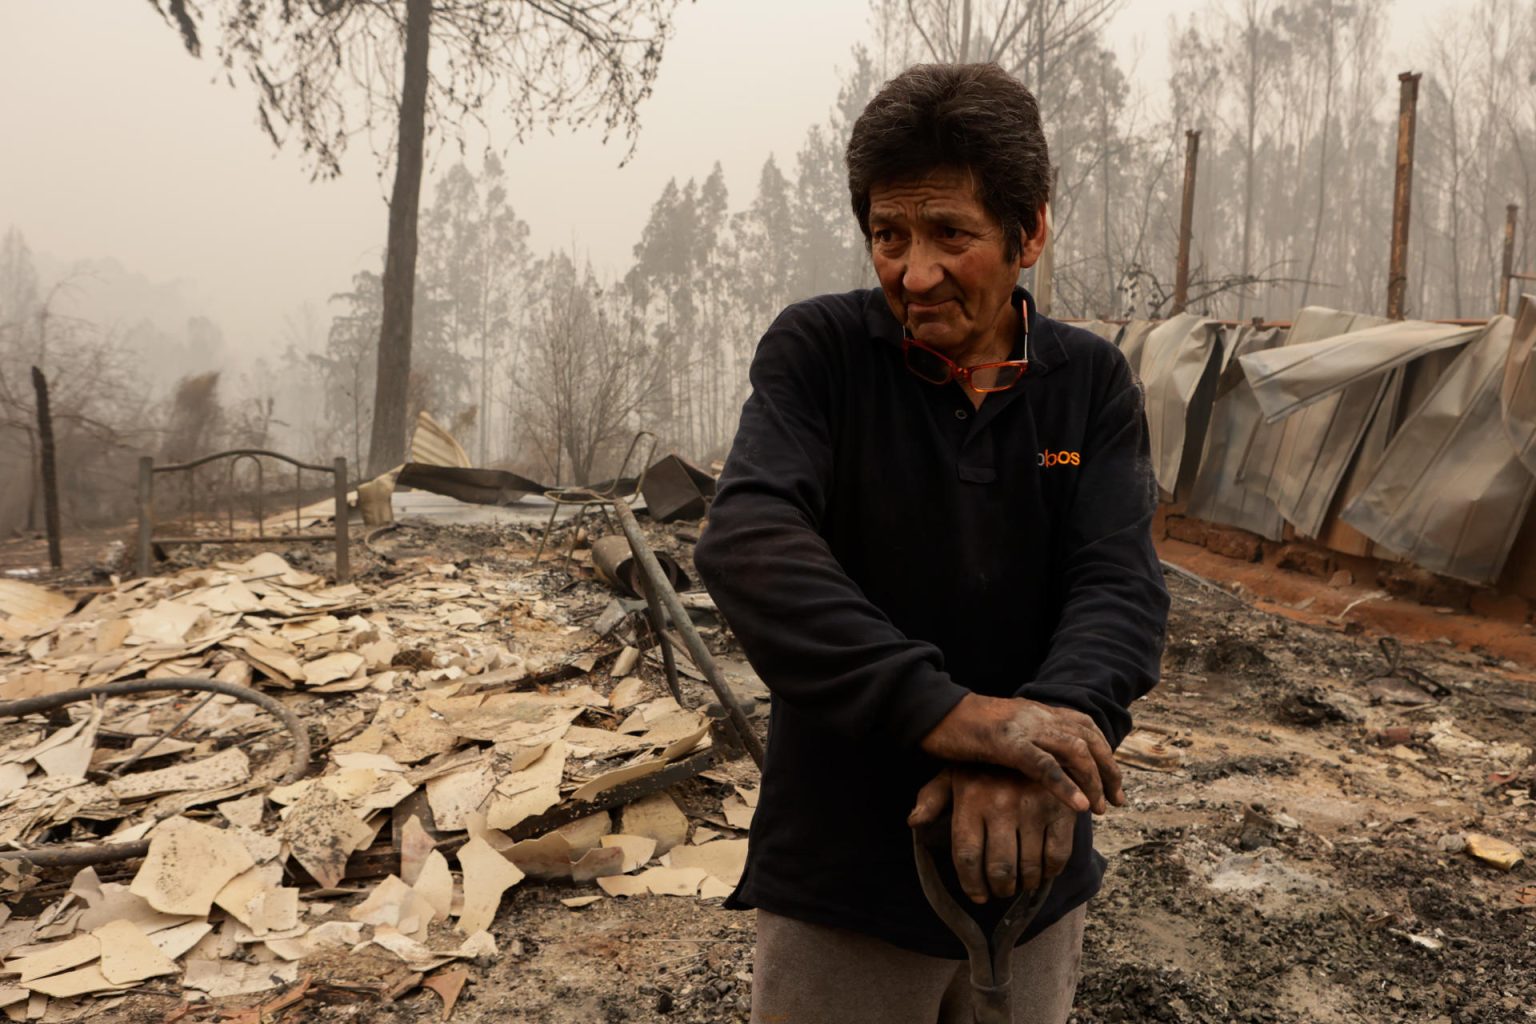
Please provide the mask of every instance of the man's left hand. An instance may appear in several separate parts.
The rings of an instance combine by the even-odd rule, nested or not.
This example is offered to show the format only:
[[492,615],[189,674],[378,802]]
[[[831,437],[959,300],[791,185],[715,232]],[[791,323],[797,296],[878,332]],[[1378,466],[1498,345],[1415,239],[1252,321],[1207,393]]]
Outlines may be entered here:
[[1072,853],[1076,814],[1042,785],[1007,769],[958,764],[946,769],[921,789],[907,823],[913,827],[936,820],[952,802],[951,839],[953,859],[963,891],[976,903],[985,904],[991,897],[1012,898],[1021,884],[1027,891],[1060,874]]

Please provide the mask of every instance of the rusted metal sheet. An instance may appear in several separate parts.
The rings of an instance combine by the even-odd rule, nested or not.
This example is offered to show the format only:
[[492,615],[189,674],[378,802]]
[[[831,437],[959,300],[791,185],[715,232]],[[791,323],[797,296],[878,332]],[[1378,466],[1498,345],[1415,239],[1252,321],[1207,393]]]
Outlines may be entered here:
[[447,496],[469,503],[499,506],[511,505],[530,495],[546,493],[550,487],[508,471],[425,464],[413,462],[403,466],[396,481],[397,487],[411,487]]
[[687,462],[675,454],[670,454],[657,461],[646,470],[641,485],[641,491],[650,517],[660,523],[686,519],[697,520],[704,516],[716,490],[716,481],[711,475]]

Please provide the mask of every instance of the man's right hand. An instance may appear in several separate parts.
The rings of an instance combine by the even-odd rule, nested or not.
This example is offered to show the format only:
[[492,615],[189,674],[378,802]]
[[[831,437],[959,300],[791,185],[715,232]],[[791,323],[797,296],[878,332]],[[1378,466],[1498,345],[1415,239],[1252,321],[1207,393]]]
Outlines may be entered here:
[[1009,768],[1041,784],[1070,809],[1104,814],[1110,805],[1124,805],[1120,772],[1107,742],[1091,718],[1075,710],[1051,706],[1021,698],[1000,698],[969,694],[920,742],[924,752],[944,760],[988,764]]

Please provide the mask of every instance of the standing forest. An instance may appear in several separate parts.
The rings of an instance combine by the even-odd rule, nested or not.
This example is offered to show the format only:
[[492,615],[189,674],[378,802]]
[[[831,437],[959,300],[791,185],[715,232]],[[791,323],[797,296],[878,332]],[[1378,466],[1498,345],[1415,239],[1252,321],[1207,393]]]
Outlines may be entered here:
[[[1496,311],[1508,206],[1519,206],[1516,267],[1536,262],[1526,225],[1536,206],[1536,0],[1467,0],[1448,23],[1425,25],[1409,53],[1388,47],[1390,20],[1403,15],[1391,0],[1213,0],[1205,10],[1167,26],[1167,81],[1148,85],[1107,39],[1124,0],[871,0],[865,37],[851,44],[839,87],[795,151],[768,155],[749,193],[732,194],[720,165],[679,168],[656,197],[623,273],[600,272],[583,256],[580,238],[554,251],[534,251],[514,169],[516,142],[482,154],[442,148],[420,190],[405,421],[424,409],[454,434],[476,465],[512,469],[548,483],[586,483],[613,471],[637,428],[655,431],[661,445],[706,465],[728,449],[755,342],[780,309],[804,296],[872,285],[863,242],[848,207],[841,154],[852,121],[883,80],[915,61],[996,61],[1038,93],[1055,161],[1053,315],[1071,319],[1160,318],[1171,312],[1188,131],[1201,133],[1190,267],[1189,310],[1227,319],[1286,319],[1308,304],[1379,314],[1385,311],[1400,71],[1422,71],[1406,308],[1409,317],[1484,318]],[[36,454],[31,366],[48,373],[67,524],[119,519],[131,511],[133,453],[175,461],[228,447],[276,448],[311,461],[369,465],[387,293],[385,264],[343,267],[316,288],[329,298],[294,310],[254,363],[236,371],[220,359],[220,325],[190,315],[182,332],[87,315],[71,297],[98,288],[133,289],[136,279],[120,266],[40,266],[21,231],[0,232],[0,427],[5,470],[24,482]],[[0,499],[0,528],[37,528],[36,484]],[[643,90],[623,99],[644,123]]]

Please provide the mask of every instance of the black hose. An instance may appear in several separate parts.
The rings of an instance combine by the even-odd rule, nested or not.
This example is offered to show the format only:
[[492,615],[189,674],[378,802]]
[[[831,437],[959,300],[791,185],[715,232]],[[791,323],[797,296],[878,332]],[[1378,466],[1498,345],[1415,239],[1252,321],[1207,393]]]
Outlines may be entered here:
[[[14,718],[48,711],[98,697],[111,697],[150,692],[179,691],[204,692],[227,695],[254,704],[278,718],[293,740],[293,749],[288,770],[278,784],[290,784],[303,778],[309,772],[311,748],[306,726],[292,711],[270,696],[242,685],[198,678],[167,678],[119,682],[8,702],[0,702],[0,718]],[[98,843],[45,848],[0,850],[0,859],[20,859],[40,867],[81,866],[143,857],[150,847],[147,840],[119,843],[104,840]]]

